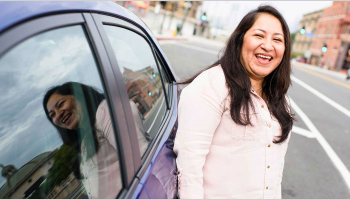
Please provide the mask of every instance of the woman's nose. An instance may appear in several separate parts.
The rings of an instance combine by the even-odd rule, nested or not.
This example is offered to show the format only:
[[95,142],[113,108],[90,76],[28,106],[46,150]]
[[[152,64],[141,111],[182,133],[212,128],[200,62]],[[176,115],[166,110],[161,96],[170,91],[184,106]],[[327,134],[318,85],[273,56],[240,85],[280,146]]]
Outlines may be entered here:
[[268,40],[266,40],[261,44],[261,48],[265,50],[266,51],[272,51],[274,48],[271,41],[267,39]]

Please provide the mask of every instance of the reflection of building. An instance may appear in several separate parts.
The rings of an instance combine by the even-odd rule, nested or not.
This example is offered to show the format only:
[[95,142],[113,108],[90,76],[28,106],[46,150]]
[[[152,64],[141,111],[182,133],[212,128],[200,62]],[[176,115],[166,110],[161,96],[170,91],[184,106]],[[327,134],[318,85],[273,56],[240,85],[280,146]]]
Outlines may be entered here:
[[61,185],[56,187],[48,192],[41,189],[41,187],[46,181],[46,179],[52,168],[54,161],[54,155],[58,152],[56,150],[52,152],[46,152],[39,155],[34,158],[24,165],[19,169],[17,169],[12,165],[5,166],[1,165],[2,169],[2,176],[6,178],[7,182],[1,187],[0,192],[0,198],[3,199],[3,198],[7,199],[14,198],[18,199],[27,198],[65,198],[70,197],[71,193],[79,186],[79,182],[75,179],[73,175],[70,175]]
[[317,25],[318,19],[322,16],[323,12],[323,10],[319,10],[321,11],[312,12],[312,13],[305,14],[300,22],[299,29],[300,30],[304,27],[307,33],[303,34],[299,32],[296,34],[293,46],[293,52],[302,54],[303,57],[306,51],[310,51],[310,49],[314,35]]
[[[349,48],[350,38],[350,2],[334,1],[332,6],[327,8],[323,10],[323,16],[319,19],[316,30],[316,34],[311,46],[311,51],[313,58],[318,59],[318,64],[327,68],[335,70],[340,70],[344,64],[344,57],[345,59]],[[326,44],[327,50],[324,54],[321,50]]]
[[133,71],[127,68],[124,68],[124,74],[123,72],[124,79],[126,83],[126,88],[130,99],[138,106],[139,110],[144,117],[152,107],[162,92],[161,87],[162,89],[161,81],[158,73],[155,72],[153,68],[150,66],[144,69],[136,71]]

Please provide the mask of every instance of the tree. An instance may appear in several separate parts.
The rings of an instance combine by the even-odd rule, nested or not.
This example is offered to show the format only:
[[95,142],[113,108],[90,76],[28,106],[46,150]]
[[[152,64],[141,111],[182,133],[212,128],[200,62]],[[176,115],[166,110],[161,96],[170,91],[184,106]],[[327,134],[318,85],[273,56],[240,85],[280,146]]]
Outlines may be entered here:
[[62,181],[64,181],[72,172],[71,166],[72,166],[76,159],[78,159],[77,156],[76,151],[70,147],[66,145],[62,145],[55,155],[54,158],[54,162],[50,172],[47,177],[47,184],[50,189],[53,189],[56,185],[60,185]]
[[291,33],[291,44],[293,44],[295,39],[296,33]]

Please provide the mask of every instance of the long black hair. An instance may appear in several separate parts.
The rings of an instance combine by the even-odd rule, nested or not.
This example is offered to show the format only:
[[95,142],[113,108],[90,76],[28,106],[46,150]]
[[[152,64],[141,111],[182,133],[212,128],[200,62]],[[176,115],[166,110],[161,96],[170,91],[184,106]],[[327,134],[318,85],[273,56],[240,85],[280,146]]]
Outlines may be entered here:
[[[94,125],[96,121],[96,113],[99,105],[105,98],[103,94],[99,92],[94,88],[90,86],[80,83],[76,82],[65,82],[67,83],[50,88],[46,93],[43,99],[43,107],[47,118],[57,130],[64,144],[72,148],[79,154],[81,153],[81,144],[84,139],[84,149],[87,153],[87,158],[90,158],[98,152],[99,146]],[[47,104],[49,99],[53,94],[68,95],[72,95],[75,97],[75,101],[81,103],[82,112],[80,112],[84,114],[84,119],[88,119],[81,123],[90,124],[90,129],[86,129],[79,128],[75,130],[71,130],[59,127],[53,123],[52,119],[49,115],[47,108]],[[80,177],[79,168],[79,163],[80,163],[77,159],[74,163],[73,170],[76,177],[78,178]]]
[[260,6],[256,9],[249,12],[241,21],[226,43],[222,56],[213,64],[201,71],[191,78],[177,84],[186,84],[190,83],[200,74],[204,71],[217,65],[221,65],[225,76],[226,82],[229,92],[229,96],[231,100],[230,107],[230,115],[234,122],[241,125],[252,125],[248,115],[242,117],[240,113],[242,108],[246,113],[249,113],[249,107],[254,108],[250,94],[251,88],[251,83],[248,75],[240,60],[241,52],[243,44],[243,40],[246,32],[251,28],[260,14],[269,14],[275,17],[280,21],[283,30],[285,45],[285,49],[282,61],[276,69],[267,76],[264,79],[262,86],[263,97],[267,99],[267,103],[270,111],[277,119],[282,129],[282,134],[278,141],[274,141],[274,143],[281,143],[287,139],[288,135],[292,128],[294,118],[285,96],[291,83],[291,67],[290,63],[291,53],[291,43],[290,32],[287,24],[282,15],[274,8],[265,4],[264,6]]

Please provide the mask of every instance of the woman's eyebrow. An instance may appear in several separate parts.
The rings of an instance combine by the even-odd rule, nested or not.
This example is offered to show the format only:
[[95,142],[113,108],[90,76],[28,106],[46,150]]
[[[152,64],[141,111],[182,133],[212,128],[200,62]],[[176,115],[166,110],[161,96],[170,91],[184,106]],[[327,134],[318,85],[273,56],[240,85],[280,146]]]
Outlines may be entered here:
[[[266,33],[266,31],[262,29],[255,29],[253,30],[258,30],[263,32]],[[283,37],[283,34],[281,33],[274,33],[274,35],[282,35]]]

